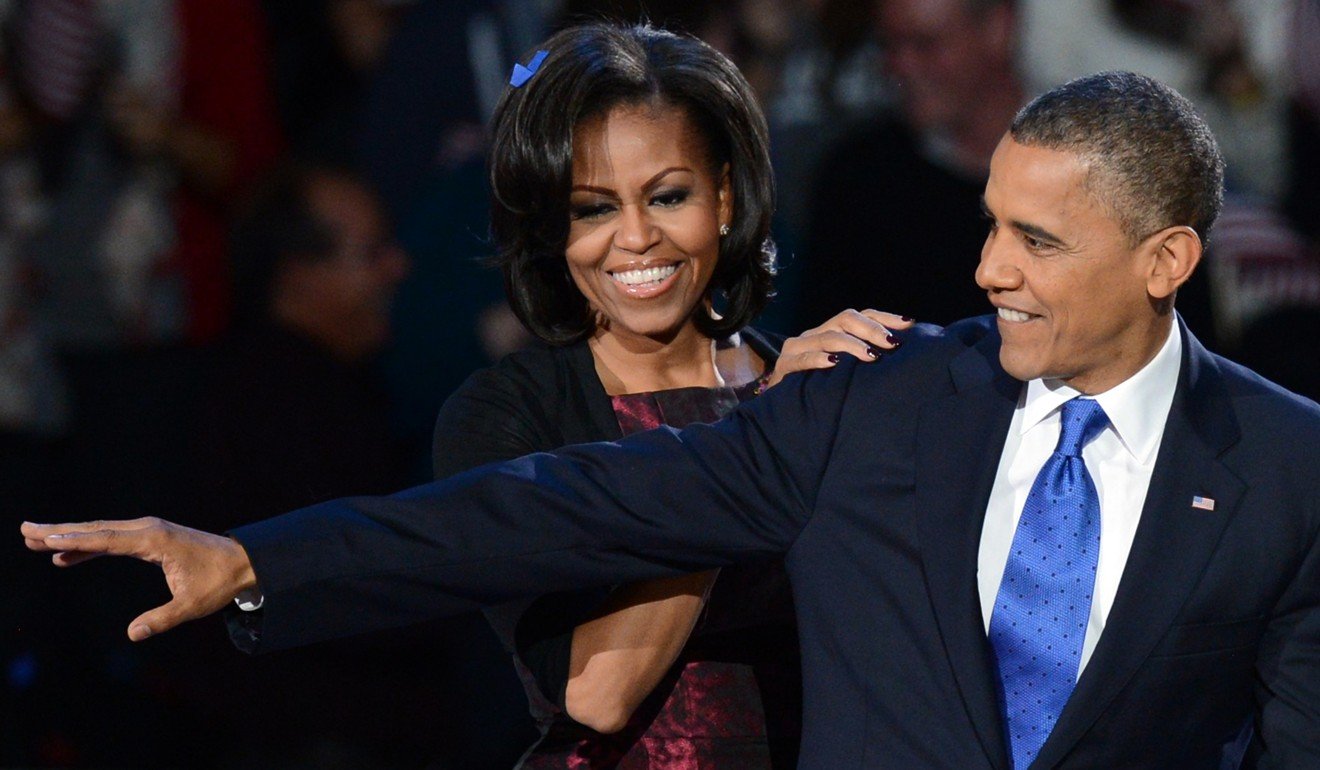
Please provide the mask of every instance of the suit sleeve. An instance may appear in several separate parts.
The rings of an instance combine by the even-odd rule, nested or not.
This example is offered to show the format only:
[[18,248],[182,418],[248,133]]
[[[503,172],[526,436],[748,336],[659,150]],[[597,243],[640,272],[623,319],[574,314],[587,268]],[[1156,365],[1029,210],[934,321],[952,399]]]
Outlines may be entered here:
[[480,468],[385,498],[351,498],[318,505],[235,530],[232,534],[247,549],[266,599],[260,637],[244,648],[265,651],[409,623],[525,596],[691,572],[786,553],[810,518],[821,480],[829,464],[837,424],[852,378],[853,364],[844,363],[828,371],[792,376],[765,396],[742,406],[721,422],[678,431],[663,428],[612,443],[580,445]]
[[1310,546],[1299,571],[1280,603],[1279,609],[1266,631],[1258,672],[1257,695],[1260,708],[1256,739],[1252,745],[1253,760],[1247,765],[1265,770],[1320,767],[1320,533],[1313,531],[1310,535]]

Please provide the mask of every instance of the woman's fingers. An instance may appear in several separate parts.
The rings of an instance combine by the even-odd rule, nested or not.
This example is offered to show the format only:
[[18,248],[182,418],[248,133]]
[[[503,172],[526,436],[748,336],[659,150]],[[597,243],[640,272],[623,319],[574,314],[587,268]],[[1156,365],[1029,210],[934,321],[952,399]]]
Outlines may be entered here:
[[849,354],[861,360],[873,360],[881,353],[877,347],[861,337],[844,331],[828,330],[811,335],[787,340],[782,347],[779,362],[776,367],[804,360],[819,362],[823,360],[821,354]]
[[820,331],[815,334],[791,339],[785,342],[767,385],[772,387],[790,373],[812,369],[828,368],[834,366],[843,355],[850,355],[864,361],[874,361],[882,354],[879,349],[858,337],[841,331]]
[[859,311],[850,309],[841,312],[823,324],[804,333],[802,338],[809,338],[832,332],[845,332],[881,349],[891,349],[898,346],[898,339],[891,333],[891,329],[901,329],[910,327],[913,323],[910,319],[881,311],[869,309]]
[[886,351],[897,348],[902,344],[890,329],[906,329],[914,323],[910,318],[872,309],[858,311],[849,309],[838,314],[825,323],[785,342],[774,371],[767,382],[768,386],[774,386],[787,374],[798,371],[833,367],[843,355],[850,355],[862,361],[875,361]]
[[892,330],[910,328],[916,321],[910,317],[873,309],[863,309],[861,313]]

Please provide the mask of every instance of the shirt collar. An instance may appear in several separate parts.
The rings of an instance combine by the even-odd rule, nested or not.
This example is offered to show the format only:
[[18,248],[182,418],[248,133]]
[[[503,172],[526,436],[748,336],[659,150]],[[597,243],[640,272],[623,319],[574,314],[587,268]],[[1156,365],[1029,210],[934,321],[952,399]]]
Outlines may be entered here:
[[[1176,388],[1181,362],[1182,340],[1176,324],[1170,324],[1170,330],[1164,343],[1153,359],[1122,383],[1094,397],[1109,418],[1111,426],[1126,449],[1140,462],[1148,463],[1161,435]],[[1035,379],[1028,382],[1022,408],[1021,433],[1026,433],[1058,410],[1065,402],[1083,394],[1058,380],[1050,379]]]

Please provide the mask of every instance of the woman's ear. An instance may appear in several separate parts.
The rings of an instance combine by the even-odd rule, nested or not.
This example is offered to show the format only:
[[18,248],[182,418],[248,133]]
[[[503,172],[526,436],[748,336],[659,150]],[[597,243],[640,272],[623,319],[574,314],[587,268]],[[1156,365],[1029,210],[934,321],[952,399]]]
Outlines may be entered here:
[[1203,250],[1200,238],[1192,228],[1185,226],[1174,226],[1160,231],[1147,240],[1148,247],[1152,249],[1152,258],[1147,279],[1147,290],[1151,297],[1162,300],[1172,297],[1176,290],[1188,280],[1199,263]]

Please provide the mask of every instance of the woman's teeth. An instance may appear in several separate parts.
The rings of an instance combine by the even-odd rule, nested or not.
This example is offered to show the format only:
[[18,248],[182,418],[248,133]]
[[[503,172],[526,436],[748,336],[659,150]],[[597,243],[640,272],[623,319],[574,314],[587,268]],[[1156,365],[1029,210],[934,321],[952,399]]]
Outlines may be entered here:
[[665,266],[611,273],[613,279],[625,285],[634,286],[662,281],[677,272],[678,264]]
[[1020,311],[1004,308],[998,308],[998,315],[1001,319],[1012,322],[1025,322],[1033,318],[1030,314]]

